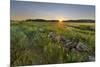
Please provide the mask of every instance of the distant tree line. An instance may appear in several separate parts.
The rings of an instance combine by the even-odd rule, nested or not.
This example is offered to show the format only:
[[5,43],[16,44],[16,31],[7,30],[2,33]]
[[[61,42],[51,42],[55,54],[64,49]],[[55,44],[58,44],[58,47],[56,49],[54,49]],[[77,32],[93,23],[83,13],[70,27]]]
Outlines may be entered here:
[[[84,22],[91,23],[95,23],[95,20],[89,19],[80,19],[76,20],[64,20],[61,22],[77,22],[81,23]],[[39,19],[29,19],[25,20],[22,20],[23,23],[23,21],[26,22],[35,22],[33,21],[38,22],[60,22],[57,20],[51,20]],[[10,20],[13,21],[15,20]],[[20,22],[21,22],[21,21],[20,20]]]

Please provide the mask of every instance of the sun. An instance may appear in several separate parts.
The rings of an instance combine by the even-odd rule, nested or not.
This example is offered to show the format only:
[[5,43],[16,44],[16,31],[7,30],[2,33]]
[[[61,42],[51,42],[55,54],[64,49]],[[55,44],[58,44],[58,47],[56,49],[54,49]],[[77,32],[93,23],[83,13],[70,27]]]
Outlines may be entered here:
[[63,28],[64,26],[64,20],[62,19],[58,19],[58,23],[57,24],[59,28]]
[[63,22],[63,20],[61,19],[57,20],[60,22]]

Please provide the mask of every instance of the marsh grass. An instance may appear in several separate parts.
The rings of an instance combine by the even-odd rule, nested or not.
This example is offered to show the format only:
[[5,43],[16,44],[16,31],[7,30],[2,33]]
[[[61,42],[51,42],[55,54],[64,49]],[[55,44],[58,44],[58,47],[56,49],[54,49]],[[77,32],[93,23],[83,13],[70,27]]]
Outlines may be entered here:
[[[43,23],[39,22],[25,22],[21,23],[17,22],[15,23],[11,22],[11,66],[21,66],[28,65],[45,64],[52,64],[65,63],[82,62],[87,62],[88,60],[88,56],[95,56],[95,31],[85,30],[87,29],[83,30],[80,28],[81,29],[77,29],[73,27],[69,27],[68,25],[72,25],[81,26],[83,28],[87,27],[87,26],[84,26],[86,25],[80,23],[81,24],[77,23],[77,24],[66,23],[64,28],[60,28],[56,26],[56,23],[42,22]],[[48,38],[48,33],[51,31],[55,31],[57,34],[65,36],[66,38],[70,40],[79,41],[85,43],[88,47],[88,51],[86,52],[76,52],[63,50],[65,49],[61,46],[62,44],[55,41],[53,41]],[[89,24],[87,23],[88,26],[89,26],[93,26],[94,28],[94,24]],[[43,29],[43,31],[42,32],[38,29]]]

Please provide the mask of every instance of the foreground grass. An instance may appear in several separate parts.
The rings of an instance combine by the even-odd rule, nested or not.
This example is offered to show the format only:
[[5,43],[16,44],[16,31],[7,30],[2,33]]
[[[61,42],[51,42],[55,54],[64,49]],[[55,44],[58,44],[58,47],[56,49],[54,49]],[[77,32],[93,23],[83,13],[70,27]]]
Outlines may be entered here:
[[[17,23],[11,23],[11,65],[14,66],[32,65],[41,64],[53,64],[64,63],[81,62],[85,62],[89,61],[88,58],[90,56],[95,56],[95,32],[90,30],[77,29],[78,28],[71,27],[68,25],[73,25],[85,27],[88,27],[84,25],[87,25],[85,24],[78,23],[76,24],[70,23],[66,23],[64,27],[65,28],[59,28],[57,25],[57,23],[53,23],[37,22],[31,23],[33,22],[25,22],[21,23],[15,22]],[[63,44],[50,40],[48,37],[48,33],[51,31],[55,31],[57,34],[62,35],[69,39],[69,40],[73,40],[74,39],[75,41],[79,40],[77,41],[84,42],[88,47],[88,51],[86,52],[69,51],[65,51],[63,47],[61,45]],[[87,23],[88,26],[93,26],[94,27],[95,25],[91,23],[92,24],[88,23],[90,24]],[[42,28],[42,32],[40,31]]]

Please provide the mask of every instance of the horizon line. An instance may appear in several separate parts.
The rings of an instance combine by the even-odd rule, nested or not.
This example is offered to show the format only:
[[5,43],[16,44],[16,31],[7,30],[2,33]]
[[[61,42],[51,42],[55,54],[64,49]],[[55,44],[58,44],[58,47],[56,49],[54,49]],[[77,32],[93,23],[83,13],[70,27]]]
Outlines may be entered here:
[[[20,19],[14,20],[16,19],[9,19],[12,21],[20,21],[33,20],[43,20],[47,21],[54,20],[60,20],[58,19]],[[94,20],[95,22],[95,19],[65,19],[67,20],[63,20],[63,21],[76,20]]]

